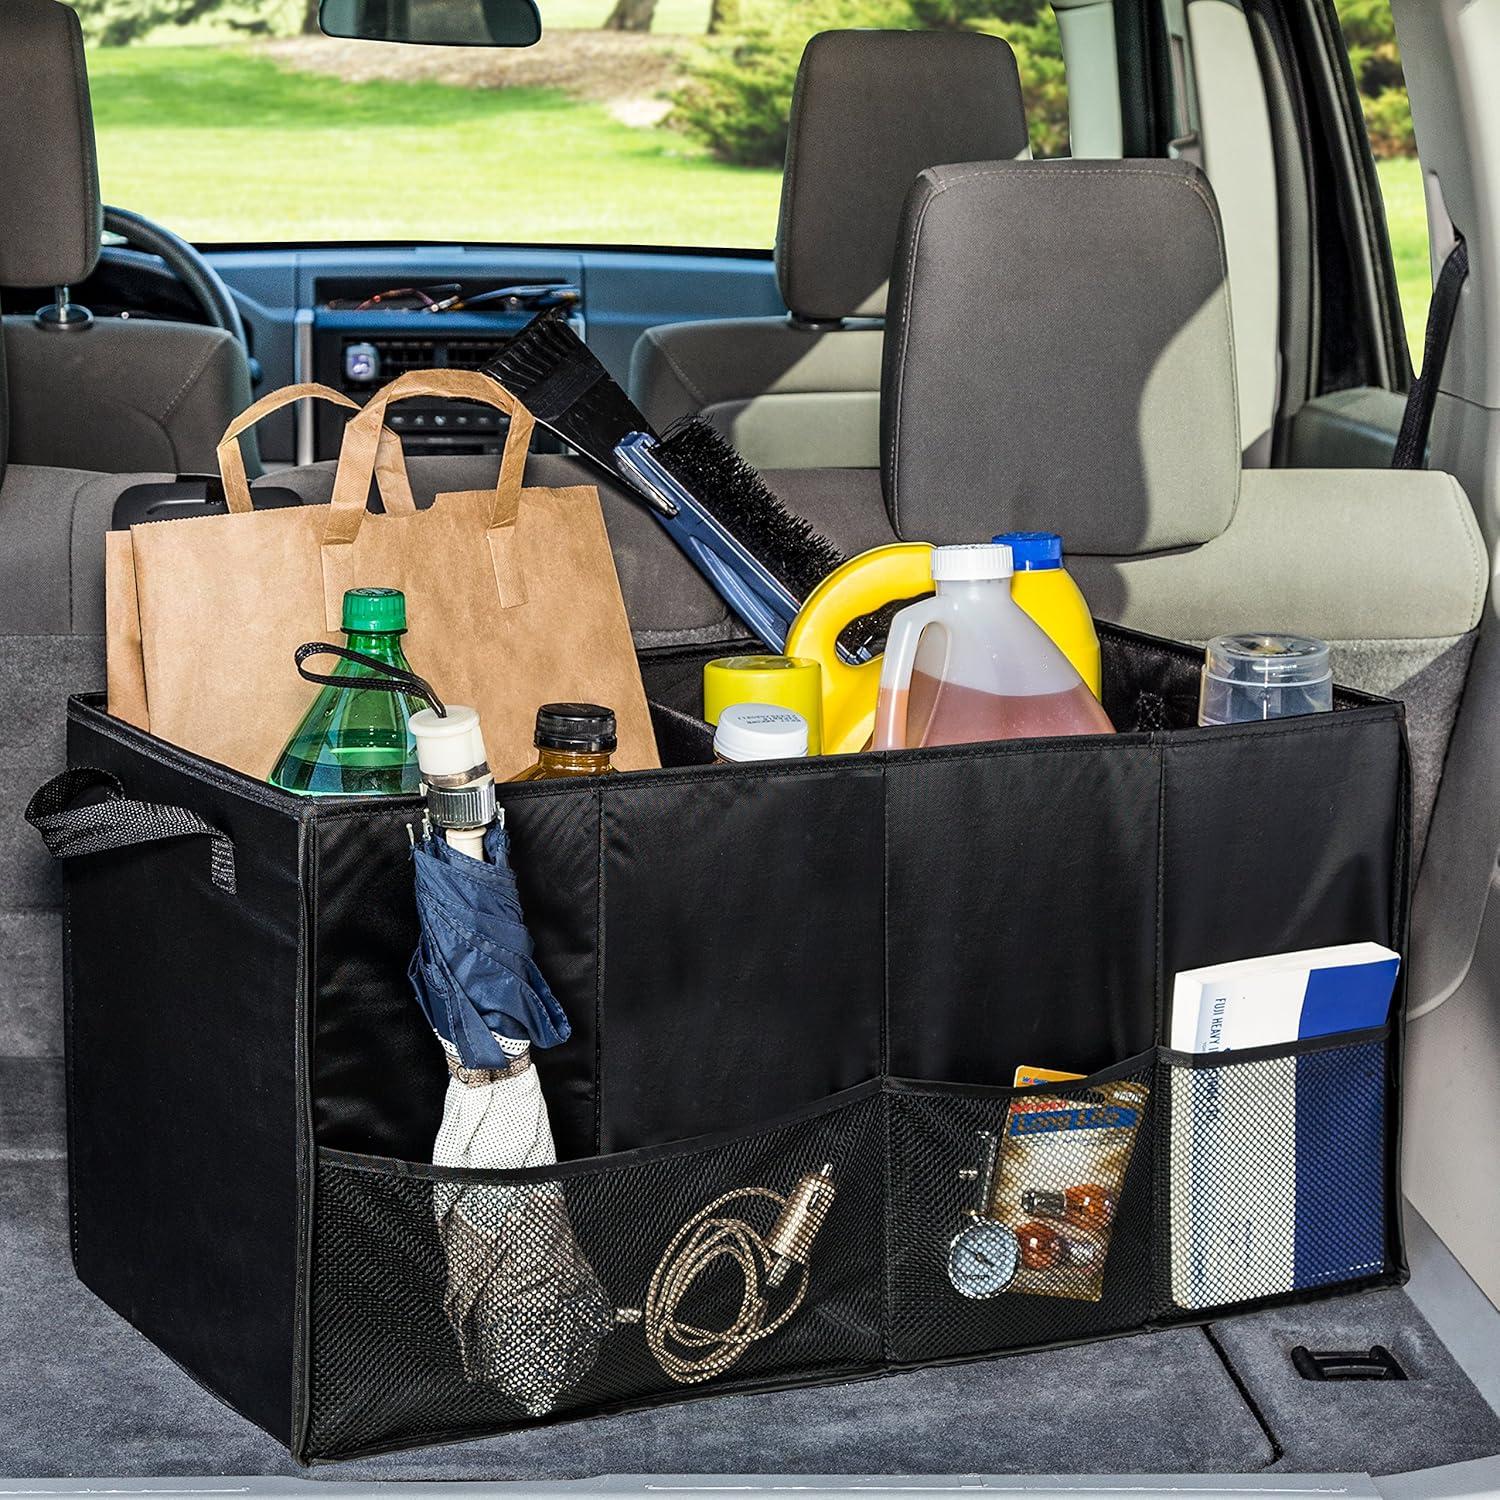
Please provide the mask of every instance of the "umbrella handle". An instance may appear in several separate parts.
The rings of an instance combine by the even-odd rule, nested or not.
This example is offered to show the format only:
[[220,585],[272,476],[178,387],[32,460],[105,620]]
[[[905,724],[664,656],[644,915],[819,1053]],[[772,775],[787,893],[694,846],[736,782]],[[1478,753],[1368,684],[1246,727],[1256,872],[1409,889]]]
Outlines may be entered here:
[[[66,770],[39,787],[25,810],[25,818],[39,832],[52,856],[61,859],[201,834],[210,838],[210,874],[213,884],[230,895],[236,892],[235,856],[231,838],[186,807],[133,800],[125,796],[122,784],[112,773],[94,768],[82,767]],[[89,801],[78,801],[88,792],[104,794]]]

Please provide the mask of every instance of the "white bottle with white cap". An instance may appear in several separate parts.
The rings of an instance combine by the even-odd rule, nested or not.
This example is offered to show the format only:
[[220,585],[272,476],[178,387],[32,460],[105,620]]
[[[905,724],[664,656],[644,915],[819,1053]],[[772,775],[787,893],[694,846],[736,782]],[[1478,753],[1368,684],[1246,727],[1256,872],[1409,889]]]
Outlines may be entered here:
[[416,741],[420,775],[426,791],[428,818],[455,850],[483,861],[485,830],[496,821],[497,809],[493,777],[488,765],[478,712],[469,706],[450,705],[442,716],[427,708],[412,714],[409,725]]
[[803,758],[809,753],[809,723],[800,713],[772,704],[745,702],[728,706],[721,712],[714,739],[715,760],[732,763]]
[[931,558],[936,594],[899,611],[892,623],[884,655],[872,749],[885,750],[1018,738],[1114,732],[1106,713],[1062,652],[1011,597],[1012,558],[1008,545],[988,544],[935,547]]

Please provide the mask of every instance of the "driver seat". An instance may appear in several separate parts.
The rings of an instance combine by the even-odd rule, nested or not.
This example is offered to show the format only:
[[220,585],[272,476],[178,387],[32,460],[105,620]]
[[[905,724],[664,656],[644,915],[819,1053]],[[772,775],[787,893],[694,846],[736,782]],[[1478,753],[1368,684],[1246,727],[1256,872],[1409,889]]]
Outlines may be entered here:
[[[253,399],[245,345],[226,329],[146,319],[94,319],[68,300],[67,289],[88,279],[100,256],[102,216],[90,100],[80,25],[75,11],[57,0],[5,0],[0,5],[0,52],[9,62],[0,107],[0,288],[56,288],[56,302],[39,313],[3,317],[3,357],[9,368],[9,452],[12,463],[108,473],[216,471],[215,447],[228,422]],[[252,449],[246,459],[260,472]]]

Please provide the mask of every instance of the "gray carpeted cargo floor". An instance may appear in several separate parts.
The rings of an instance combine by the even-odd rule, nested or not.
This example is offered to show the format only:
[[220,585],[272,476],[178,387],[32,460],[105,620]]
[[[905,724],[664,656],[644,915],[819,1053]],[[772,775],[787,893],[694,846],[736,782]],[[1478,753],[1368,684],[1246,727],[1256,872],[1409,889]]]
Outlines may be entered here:
[[[1396,1472],[1500,1452],[1500,1422],[1403,1292],[1379,1292],[1291,1310],[1073,1349],[924,1371],[830,1388],[712,1399],[504,1437],[317,1468],[315,1478],[558,1479],[609,1473],[794,1473],[798,1474]],[[8,1478],[290,1475],[301,1472],[274,1440],[221,1405],[76,1281],[68,1258],[60,1066],[53,1058],[0,1059],[0,1474]],[[1365,1348],[1378,1341],[1392,1347],[1412,1378],[1399,1384],[1315,1385],[1300,1380],[1287,1359],[1290,1347]]]

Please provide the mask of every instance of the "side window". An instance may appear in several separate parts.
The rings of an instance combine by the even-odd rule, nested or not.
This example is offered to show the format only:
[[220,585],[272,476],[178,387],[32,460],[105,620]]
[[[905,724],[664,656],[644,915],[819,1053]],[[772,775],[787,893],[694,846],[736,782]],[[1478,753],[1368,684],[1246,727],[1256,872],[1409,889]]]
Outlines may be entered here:
[[1338,13],[1360,97],[1382,192],[1412,365],[1419,370],[1431,288],[1428,231],[1421,174],[1406,89],[1389,0],[1338,0]]

